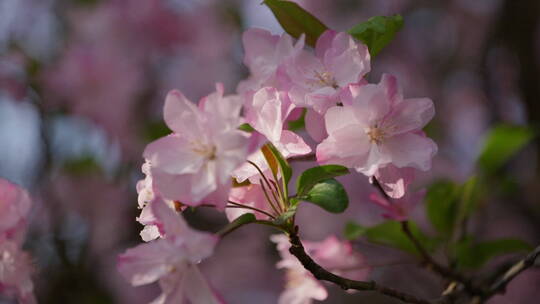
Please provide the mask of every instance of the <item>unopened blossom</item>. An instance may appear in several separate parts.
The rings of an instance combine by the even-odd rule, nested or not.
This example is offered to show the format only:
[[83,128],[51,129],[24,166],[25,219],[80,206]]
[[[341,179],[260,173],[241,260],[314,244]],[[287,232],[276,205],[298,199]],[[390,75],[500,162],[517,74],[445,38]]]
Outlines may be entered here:
[[[317,280],[289,251],[290,245],[288,236],[281,234],[271,236],[271,240],[276,243],[281,259],[277,264],[277,268],[284,268],[286,271],[286,284],[285,291],[281,294],[278,304],[311,304],[313,299],[321,301],[327,298],[327,292],[321,281]],[[336,274],[350,279],[359,280],[365,280],[369,274],[371,269],[366,263],[365,258],[360,253],[353,251],[351,244],[347,241],[341,241],[334,236],[330,236],[320,242],[314,242],[302,241],[307,254],[317,263],[329,271]]]
[[164,201],[157,199],[150,203],[156,219],[156,224],[163,238],[143,244],[136,247],[129,249],[118,257],[118,270],[134,287],[158,282],[163,293],[151,304],[161,304],[184,303],[187,299],[191,303],[205,303],[212,304],[223,303],[215,294],[200,272],[197,265],[203,260],[211,255],[218,240],[215,236],[209,233],[197,231],[190,228],[182,217],[168,206]]
[[226,203],[231,183],[231,173],[246,160],[247,152],[247,139],[245,133],[237,129],[241,122],[240,114],[241,100],[235,96],[223,96],[223,87],[218,84],[216,92],[202,99],[197,107],[192,103],[179,91],[171,91],[167,96],[164,108],[164,120],[173,133],[149,144],[144,151],[144,156],[151,164],[151,170],[153,185],[165,199],[179,201],[187,205],[196,206],[204,203],[213,204],[222,209]]
[[420,202],[424,199],[426,191],[423,189],[416,192],[407,191],[403,197],[396,199],[388,199],[383,197],[378,193],[372,193],[369,197],[370,201],[376,204],[385,210],[382,216],[388,219],[399,221],[403,221],[408,220],[410,214],[419,202]]
[[381,186],[385,193],[390,197],[395,199],[403,197],[405,194],[408,186],[413,182],[415,175],[415,169],[410,167],[398,168],[391,164],[386,166],[378,169],[373,176]]
[[[257,91],[246,103],[247,112],[246,116],[246,120],[259,134],[263,135],[266,140],[273,144],[282,155],[286,158],[307,154],[311,152],[311,149],[300,136],[293,132],[285,129],[286,123],[288,118],[295,108],[295,105],[291,103],[287,93],[270,87],[266,87]],[[249,178],[252,183],[259,183],[259,174],[256,168],[249,163],[245,163],[232,174],[240,183]],[[268,166],[262,153],[259,149],[247,158],[251,161],[256,164],[264,171],[268,171]],[[266,141],[259,141],[263,143]]]
[[370,57],[367,46],[355,40],[347,33],[328,30],[318,38],[315,48],[315,53],[304,51],[293,58],[292,64],[287,65],[287,74],[292,82],[290,90],[291,99],[298,106],[310,108],[323,115],[327,109],[336,104],[341,90],[351,84],[359,83],[370,70]]
[[303,35],[295,45],[292,38],[289,34],[276,35],[272,35],[269,31],[256,28],[245,31],[242,37],[245,54],[244,59],[244,64],[249,68],[250,72],[249,78],[241,82],[238,87],[238,92],[243,93],[251,91],[256,91],[265,86],[271,86],[283,89],[287,86],[289,81],[283,70],[283,65],[289,61],[295,56],[300,53],[304,46],[304,40]]
[[317,159],[320,164],[339,164],[356,170],[368,176],[374,175],[379,169],[391,164],[398,168],[410,167],[425,171],[431,168],[431,160],[437,151],[437,146],[433,141],[425,136],[421,130],[434,116],[433,102],[427,98],[404,99],[397,84],[395,77],[385,74],[379,84],[367,84],[359,86],[350,86],[350,90],[342,95],[343,106],[332,107],[325,113],[325,124],[329,136],[317,146]]
[[0,239],[5,238],[22,242],[22,240],[26,231],[26,221],[31,205],[31,201],[27,192],[20,187],[4,179],[0,179]]

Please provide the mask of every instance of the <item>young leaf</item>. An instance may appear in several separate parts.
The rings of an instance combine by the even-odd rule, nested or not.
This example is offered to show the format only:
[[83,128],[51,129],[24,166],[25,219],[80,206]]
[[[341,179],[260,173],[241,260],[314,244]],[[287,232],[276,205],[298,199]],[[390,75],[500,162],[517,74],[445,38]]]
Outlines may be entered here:
[[311,46],[314,47],[319,36],[328,29],[322,22],[294,2],[281,0],[265,0],[264,3],[269,7],[280,24],[287,33],[296,38],[298,38],[303,34],[305,34],[306,43]]
[[532,140],[535,134],[530,128],[522,126],[514,126],[503,124],[501,124],[490,130],[487,136],[481,153],[478,159],[478,163],[481,169],[482,169],[489,173],[494,173],[503,166],[506,162],[529,142]]
[[233,221],[220,230],[217,234],[222,237],[239,228],[244,225],[251,223],[256,222],[256,218],[254,214],[250,213],[245,213],[237,218]]
[[312,189],[314,185],[324,180],[335,177],[348,174],[349,170],[345,167],[338,165],[324,165],[311,168],[306,170],[298,177],[297,182],[297,196],[303,196]]
[[372,57],[375,57],[386,45],[390,43],[396,34],[403,26],[403,18],[399,15],[392,16],[379,16],[373,17],[362,23],[358,24],[349,30],[348,33],[366,44]]
[[288,209],[272,222],[277,225],[281,225],[285,224],[287,220],[294,216],[297,210],[297,206],[296,204],[292,204]]
[[431,185],[428,189],[426,197],[426,209],[427,215],[433,226],[436,230],[445,236],[450,236],[454,227],[456,221],[458,209],[459,188],[454,182],[442,180],[444,181],[439,181]]
[[241,125],[238,128],[239,130],[251,133],[252,132],[256,130],[250,125],[251,124],[245,123]]
[[[268,150],[275,160],[279,168],[281,169],[282,177],[284,181],[284,185],[288,185],[289,180],[290,181],[292,174],[292,169],[288,163],[282,155],[277,149],[275,146],[270,143],[264,146],[267,147]],[[267,154],[265,154],[265,157],[267,157]],[[264,154],[264,149],[263,152]]]
[[303,196],[296,197],[300,200],[310,202],[315,204],[329,212],[334,213],[341,213],[347,209],[348,205],[348,197],[346,192],[343,186],[339,182],[334,179],[327,179],[316,184]]
[[476,269],[482,266],[492,258],[502,255],[519,252],[528,251],[532,249],[530,245],[523,241],[518,239],[501,239],[483,242],[481,242],[474,244],[470,239],[466,239],[456,247],[456,254],[458,266],[462,268],[472,269]]
[[264,145],[261,149],[261,151],[263,154],[267,163],[273,174],[276,179],[279,171],[278,162],[276,158],[270,149],[268,145]]

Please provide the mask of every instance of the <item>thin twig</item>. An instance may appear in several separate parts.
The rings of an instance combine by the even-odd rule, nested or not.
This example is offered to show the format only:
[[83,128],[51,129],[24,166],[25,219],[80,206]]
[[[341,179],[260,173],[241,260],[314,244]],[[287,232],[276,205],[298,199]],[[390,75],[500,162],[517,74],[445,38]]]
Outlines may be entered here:
[[227,205],[226,208],[239,208],[252,210],[266,215],[273,219],[275,219],[275,216],[261,209],[254,207],[237,203],[230,201],[227,202],[231,204],[234,206]]
[[508,269],[489,289],[483,296],[484,301],[489,298],[498,293],[504,293],[507,285],[511,281],[522,272],[527,269],[531,267],[535,264],[536,260],[540,255],[540,246],[538,246],[530,253],[523,259],[519,261]]
[[462,284],[468,292],[472,294],[472,295],[481,294],[480,290],[474,286],[470,280],[459,273],[455,272],[451,269],[444,266],[435,261],[410,230],[409,224],[406,220],[401,223],[402,230],[407,237],[413,244],[428,267],[430,269],[442,276],[442,277],[456,281]]
[[431,302],[397,290],[382,286],[373,281],[360,281],[347,279],[332,273],[325,269],[314,261],[306,252],[298,236],[297,232],[289,233],[289,238],[291,245],[289,252],[293,255],[301,262],[305,269],[311,272],[316,279],[331,282],[346,290],[352,289],[362,291],[376,291],[380,293],[400,300],[406,303],[427,304],[431,304]]

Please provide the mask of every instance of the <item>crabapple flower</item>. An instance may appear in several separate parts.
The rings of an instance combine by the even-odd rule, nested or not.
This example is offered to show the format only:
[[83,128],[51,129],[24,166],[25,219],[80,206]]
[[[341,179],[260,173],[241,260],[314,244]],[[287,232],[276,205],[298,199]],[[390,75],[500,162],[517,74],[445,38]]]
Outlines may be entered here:
[[151,207],[156,219],[155,223],[163,238],[129,249],[118,257],[118,271],[134,286],[146,285],[158,281],[163,293],[151,304],[161,304],[184,303],[186,299],[192,303],[222,303],[212,290],[208,283],[199,271],[197,264],[207,257],[211,256],[218,239],[212,234],[198,231],[191,229],[182,217],[173,210],[162,200],[158,198],[150,203]]
[[33,271],[30,256],[25,252],[20,249],[20,246],[17,242],[5,239],[0,239],[0,294],[10,297],[16,298],[20,304],[30,304],[37,303],[33,293],[33,284],[30,276]]
[[[304,141],[300,136],[289,130],[284,130],[284,126],[289,116],[296,107],[291,102],[286,92],[279,91],[274,88],[266,87],[257,91],[246,105],[247,111],[246,120],[257,132],[261,134],[276,147],[285,158],[307,154],[311,152],[311,148]],[[258,177],[258,171],[250,163],[245,163],[232,174],[240,183],[251,177]],[[264,171],[267,171],[268,167],[261,151],[257,150],[247,158],[256,164]],[[249,179],[253,183],[258,183],[258,180]]]
[[26,219],[30,210],[31,202],[29,195],[25,190],[14,184],[4,179],[0,179],[0,238],[4,237],[10,239],[15,239],[21,243],[26,230]]
[[[256,208],[270,213],[273,211],[268,208],[268,202],[267,202],[261,185],[257,184],[249,184],[248,186],[236,187],[232,188],[229,195],[229,201]],[[241,208],[227,208],[226,213],[227,217],[231,222],[238,217],[246,213],[253,213],[257,219],[264,220],[268,220],[268,216],[259,212]]]
[[417,204],[422,201],[426,193],[426,189],[421,190],[414,193],[407,191],[404,196],[400,198],[391,200],[386,199],[377,193],[372,193],[369,197],[370,201],[376,204],[386,211],[381,215],[388,219],[399,221],[404,221],[409,219],[409,215]]
[[328,108],[336,104],[341,90],[351,84],[359,83],[370,70],[370,57],[367,46],[360,42],[355,41],[348,33],[327,30],[318,39],[315,48],[315,54],[305,51],[292,58],[294,63],[287,65],[287,74],[292,82],[290,90],[291,99],[297,106],[311,108],[320,114],[324,114]]
[[285,85],[288,81],[282,70],[282,65],[301,52],[304,46],[304,40],[303,35],[295,45],[291,36],[284,34],[280,36],[276,35],[272,35],[269,31],[256,28],[247,30],[243,33],[242,40],[245,52],[244,63],[250,70],[250,75],[248,79],[241,81],[238,87],[238,92],[242,94],[251,91],[256,91],[265,86],[279,87],[284,89],[283,85]]
[[434,116],[433,102],[427,98],[404,99],[397,85],[395,77],[385,74],[379,84],[367,84],[359,86],[350,86],[350,91],[342,95],[343,106],[332,107],[325,113],[325,124],[329,136],[317,146],[317,161],[322,164],[338,164],[354,169],[368,176],[373,176],[379,169],[391,164],[398,168],[411,167],[425,171],[430,169],[432,157],[437,153],[437,146],[433,141],[425,136],[421,130]]
[[231,173],[241,164],[245,161],[247,154],[247,139],[245,133],[237,129],[241,122],[240,114],[241,100],[235,96],[223,97],[223,88],[220,84],[216,86],[218,91],[202,99],[197,107],[176,90],[172,91],[167,95],[164,108],[164,120],[173,133],[149,144],[144,151],[144,156],[151,164],[152,185],[165,199],[179,201],[186,205],[197,206],[203,203],[213,204],[222,210],[226,203],[231,182]]
[[[281,295],[278,302],[280,304],[307,304],[312,303],[312,300],[324,300],[327,296],[327,292],[322,283],[318,280],[308,271],[301,264],[289,251],[290,245],[287,236],[281,234],[271,236],[271,239],[276,245],[282,260],[277,263],[277,268],[285,268],[287,281],[285,290]],[[350,242],[346,241],[342,242],[334,236],[330,236],[320,242],[314,242],[302,241],[306,251],[319,265],[334,273],[351,279],[360,280],[365,280],[371,270],[370,266],[366,266],[365,258],[359,253],[353,251]]]

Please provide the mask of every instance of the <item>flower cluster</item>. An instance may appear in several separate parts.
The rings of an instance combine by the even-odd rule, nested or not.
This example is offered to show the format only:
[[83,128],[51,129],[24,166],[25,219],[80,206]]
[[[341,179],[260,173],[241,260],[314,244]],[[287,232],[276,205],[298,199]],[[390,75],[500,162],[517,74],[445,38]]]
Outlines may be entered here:
[[[313,150],[300,135],[289,128],[289,123],[303,116],[307,132],[316,144],[314,156],[320,165],[335,164],[354,169],[379,183],[385,193],[385,198],[371,197],[386,210],[385,216],[397,220],[406,220],[410,208],[421,193],[412,195],[408,188],[414,177],[414,170],[428,170],[437,147],[421,130],[434,115],[433,103],[427,98],[404,99],[394,76],[384,74],[379,84],[370,84],[364,78],[370,70],[370,55],[366,46],[347,34],[328,30],[319,37],[313,52],[305,49],[303,36],[296,41],[286,34],[278,36],[261,29],[250,29],[242,35],[245,52],[244,62],[251,75],[237,86],[238,95],[225,96],[223,86],[218,84],[215,92],[201,99],[197,106],[176,89],[167,95],[164,107],[164,120],[173,133],[149,144],[145,149],[143,171],[146,177],[137,184],[141,214],[138,221],[145,226],[141,234],[143,241],[151,241],[129,250],[119,257],[119,270],[135,286],[159,281],[163,293],[155,303],[182,302],[186,299],[193,301],[196,293],[198,303],[216,303],[220,301],[200,274],[197,264],[212,253],[218,237],[190,229],[178,213],[186,206],[211,206],[224,211],[231,222],[246,213],[253,213],[257,220],[284,228],[275,223],[291,206],[285,173],[277,169],[267,157],[273,148],[284,159],[309,155]],[[271,237],[278,246],[282,259],[278,266],[287,270],[287,286],[280,298],[280,303],[310,303],[312,299],[323,300],[327,296],[325,288],[288,252],[288,238],[284,235]],[[368,275],[369,269],[362,255],[353,251],[350,244],[331,237],[321,242],[306,242],[305,247],[314,260],[336,273],[361,281]]]
[[5,295],[11,298],[16,298],[20,304],[29,304],[36,303],[33,292],[33,284],[31,278],[33,270],[30,256],[21,249],[25,236],[27,227],[27,218],[31,205],[30,197],[26,191],[14,184],[4,179],[0,179],[0,294]]

